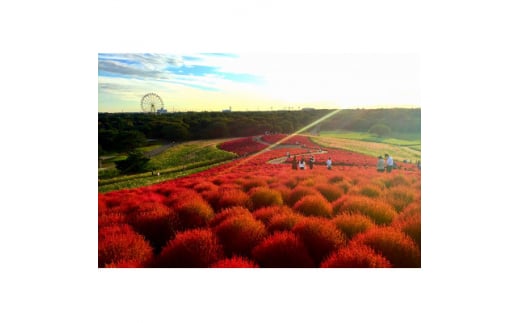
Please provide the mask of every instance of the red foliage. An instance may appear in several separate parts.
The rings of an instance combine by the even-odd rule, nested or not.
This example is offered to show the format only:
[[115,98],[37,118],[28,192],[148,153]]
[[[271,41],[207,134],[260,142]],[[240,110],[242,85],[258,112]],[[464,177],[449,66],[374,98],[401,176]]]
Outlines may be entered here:
[[324,258],[325,257],[332,252],[344,246],[346,242],[342,234],[333,223],[326,219],[322,218],[309,217],[296,223],[292,230],[304,243],[311,256],[318,265]]
[[153,267],[183,267],[188,268],[207,267],[224,257],[223,250],[217,238],[210,229],[193,229],[178,234],[174,239],[170,240],[152,264]]
[[122,224],[120,225],[112,225],[99,228],[98,237],[98,265],[100,268],[108,266],[115,267],[122,263],[131,264],[136,267],[149,260],[153,255],[152,247],[150,245],[144,238],[144,237],[133,231],[130,225]]
[[294,209],[299,212],[305,215],[310,216],[326,217],[327,218],[331,217],[332,213],[332,207],[330,203],[321,195],[307,195],[302,198],[294,205]]
[[251,249],[261,241],[267,234],[264,224],[260,221],[254,219],[252,215],[238,215],[229,218],[220,223],[214,230],[216,234],[222,243],[227,256],[230,256],[234,254],[238,255],[249,256]]
[[368,217],[364,215],[360,214],[343,214],[336,217],[332,220],[336,226],[344,235],[347,240],[348,240],[355,236],[356,234],[367,231],[369,229],[375,226],[374,222]]
[[228,151],[233,152],[241,156],[242,156],[257,152],[267,147],[266,145],[253,140],[253,137],[247,137],[233,140],[225,142],[219,145],[220,149]]
[[177,212],[178,217],[182,230],[207,226],[211,220],[214,216],[214,212],[210,205],[203,199],[199,198],[194,200],[187,201],[183,203],[178,207]]
[[334,202],[333,207],[334,214],[349,213],[361,213],[370,217],[378,225],[391,223],[393,219],[397,216],[397,213],[391,205],[381,200],[371,198],[364,196],[348,195],[341,198]]
[[155,251],[158,252],[174,235],[175,231],[179,229],[179,221],[177,215],[164,205],[160,203],[154,203],[150,202],[142,205],[139,211],[128,216],[128,221],[138,233],[142,234],[151,244]]
[[272,217],[269,222],[267,228],[269,232],[282,231],[286,230],[291,231],[295,224],[306,218],[301,215],[294,213],[291,209],[291,212],[284,213],[278,214]]
[[338,186],[337,186],[330,184],[320,184],[315,187],[329,202],[332,202],[343,196],[344,192],[344,190]]
[[230,190],[224,190],[219,192],[219,198],[216,204],[216,209],[219,210],[235,206],[241,206],[246,208],[251,209],[253,205],[249,195],[242,191],[238,189],[232,189]]
[[284,232],[277,232],[267,238],[253,249],[252,254],[253,258],[259,263],[261,267],[280,268],[289,268],[314,267],[313,259],[310,256],[305,246],[299,238],[293,232],[282,231]]
[[322,262],[321,267],[324,268],[391,268],[391,263],[381,255],[375,252],[374,250],[367,246],[361,244],[359,245],[350,245],[344,248],[342,248],[333,253]]
[[251,216],[251,214],[249,210],[243,207],[239,206],[224,209],[217,213],[209,223],[211,227],[215,227],[217,226],[224,221],[233,217],[243,215],[247,216]]
[[232,258],[228,258],[220,260],[211,265],[212,268],[258,268],[259,266],[253,261],[247,258],[238,256],[233,256]]
[[289,196],[289,200],[287,202],[290,206],[294,206],[297,202],[305,196],[315,195],[319,195],[320,193],[315,189],[305,186],[296,186],[291,192]]
[[366,232],[359,234],[352,240],[352,243],[361,243],[367,245],[380,253],[391,262],[392,267],[407,268],[420,268],[421,264],[421,259],[420,250],[411,238],[396,228],[392,227],[376,227]]
[[250,195],[251,200],[253,204],[253,209],[258,209],[264,207],[279,205],[283,205],[283,200],[281,195],[278,191],[270,189],[266,187],[258,187],[251,190]]
[[284,205],[280,206],[276,205],[278,206],[271,206],[258,209],[257,210],[253,212],[253,217],[258,220],[262,221],[265,225],[269,224],[269,223],[273,217],[279,215],[294,214],[293,210],[288,207]]

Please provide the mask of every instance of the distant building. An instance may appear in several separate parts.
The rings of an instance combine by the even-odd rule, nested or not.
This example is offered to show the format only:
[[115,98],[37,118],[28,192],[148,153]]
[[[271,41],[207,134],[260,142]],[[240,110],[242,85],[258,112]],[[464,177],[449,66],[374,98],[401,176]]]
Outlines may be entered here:
[[222,112],[231,112],[232,110],[231,106],[227,109],[223,109]]
[[167,110],[163,108],[159,108],[161,109],[157,110],[157,114],[163,114],[167,113]]
[[316,109],[312,107],[305,107],[301,109],[303,110],[301,111],[305,111],[314,110]]

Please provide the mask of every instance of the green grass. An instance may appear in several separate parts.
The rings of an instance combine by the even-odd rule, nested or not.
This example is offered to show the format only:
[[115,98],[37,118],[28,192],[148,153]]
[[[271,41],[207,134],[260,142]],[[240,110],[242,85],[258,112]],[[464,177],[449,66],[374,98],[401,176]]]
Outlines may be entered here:
[[213,141],[201,141],[197,142],[191,142],[177,145],[156,156],[152,157],[148,165],[148,169],[159,169],[157,170],[178,166],[188,165],[193,163],[234,158],[235,154],[218,149]]
[[[103,162],[104,169],[98,171],[98,191],[103,192],[144,186],[187,175],[205,170],[212,167],[223,163],[236,157],[236,155],[232,153],[220,150],[215,146],[226,139],[218,140],[194,141],[177,145],[156,156],[152,157],[146,167],[147,171],[139,174],[127,175],[119,175],[117,170],[114,165],[110,165],[107,161]],[[125,159],[127,156],[118,156],[111,159],[112,163],[114,159]],[[152,175],[152,169],[161,174],[160,176]]]
[[421,137],[420,133],[394,133],[389,136],[385,137],[379,137],[373,134],[366,132],[358,132],[336,131],[320,131],[320,136],[324,137],[328,137],[344,139],[361,140],[359,141],[377,142],[403,146],[420,146],[421,142]]
[[127,189],[150,185],[177,178],[203,171],[215,166],[221,165],[226,162],[218,162],[216,163],[210,163],[202,166],[190,165],[193,168],[185,167],[181,167],[177,169],[173,169],[162,171],[160,171],[160,176],[153,175],[149,172],[135,175],[122,176],[108,180],[99,180],[98,185],[98,192],[103,193],[118,190]]
[[369,133],[353,132],[329,131],[322,131],[320,135],[311,137],[312,141],[324,147],[336,148],[348,150],[359,153],[375,157],[387,153],[391,155],[397,162],[406,159],[415,161],[421,159],[421,149],[420,134],[397,134],[392,137],[379,138]]

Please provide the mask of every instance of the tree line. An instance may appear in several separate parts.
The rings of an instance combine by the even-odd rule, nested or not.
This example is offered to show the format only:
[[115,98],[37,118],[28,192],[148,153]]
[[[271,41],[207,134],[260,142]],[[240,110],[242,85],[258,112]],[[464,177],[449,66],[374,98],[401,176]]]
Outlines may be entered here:
[[[296,131],[333,111],[334,110],[303,110],[295,111],[218,112],[183,112],[163,114],[129,113],[98,113],[98,141],[99,151],[127,151],[146,145],[149,140],[172,141],[182,141],[191,140],[249,136],[262,134],[268,131],[274,133],[291,133]],[[383,125],[385,132],[391,131],[403,133],[410,132],[420,132],[420,109],[408,109],[397,108],[393,109],[358,109],[344,110],[319,124],[319,130],[334,130],[367,131],[377,125],[377,129],[381,130]]]

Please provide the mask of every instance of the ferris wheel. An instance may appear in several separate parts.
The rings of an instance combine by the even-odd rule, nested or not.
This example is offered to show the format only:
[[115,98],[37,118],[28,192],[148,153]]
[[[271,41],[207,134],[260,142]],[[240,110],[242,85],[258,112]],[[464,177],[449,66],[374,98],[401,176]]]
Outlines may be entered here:
[[149,112],[154,113],[158,110],[163,109],[164,105],[162,100],[159,95],[158,95],[154,93],[149,93],[145,95],[144,95],[141,100],[141,109],[145,112]]

